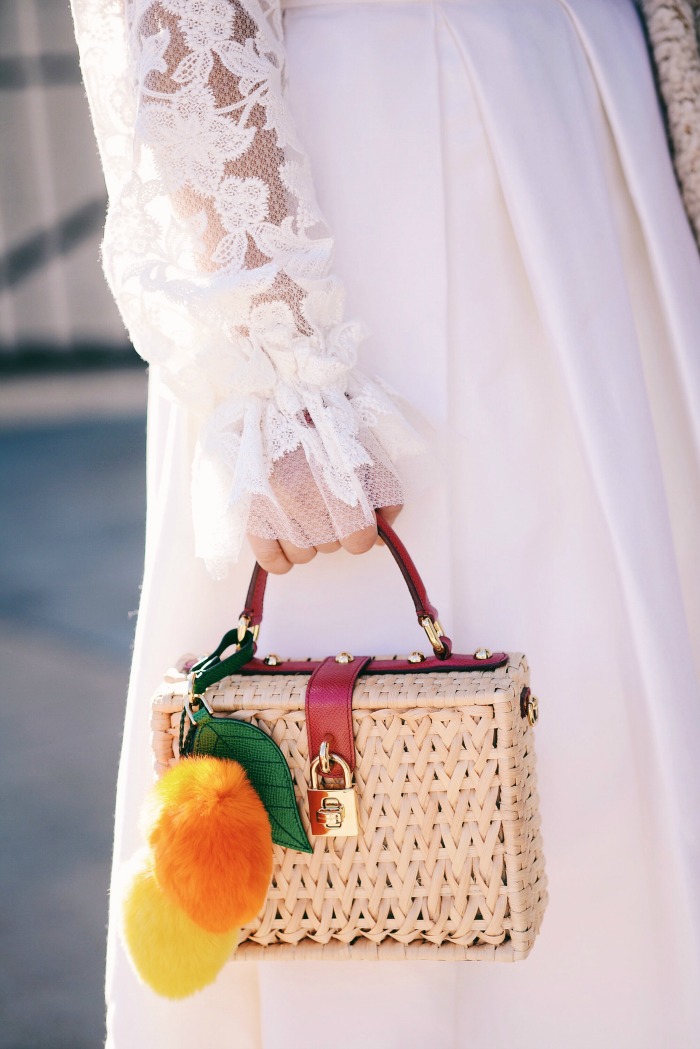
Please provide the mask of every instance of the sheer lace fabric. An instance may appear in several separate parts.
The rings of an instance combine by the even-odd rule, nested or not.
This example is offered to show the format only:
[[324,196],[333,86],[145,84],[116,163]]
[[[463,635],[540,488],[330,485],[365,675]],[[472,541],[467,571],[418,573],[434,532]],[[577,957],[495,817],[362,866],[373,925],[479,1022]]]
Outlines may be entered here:
[[172,393],[198,417],[198,441],[193,467],[193,509],[197,552],[217,575],[237,556],[245,531],[306,546],[337,539],[373,521],[373,508],[402,502],[405,465],[425,450],[423,438],[411,427],[391,390],[355,368],[357,347],[366,333],[361,323],[344,318],[343,285],[331,272],[333,240],[316,203],[309,167],[286,104],[282,18],[277,0],[71,0],[81,62],[109,194],[102,253],[104,271],[137,352],[160,370]]

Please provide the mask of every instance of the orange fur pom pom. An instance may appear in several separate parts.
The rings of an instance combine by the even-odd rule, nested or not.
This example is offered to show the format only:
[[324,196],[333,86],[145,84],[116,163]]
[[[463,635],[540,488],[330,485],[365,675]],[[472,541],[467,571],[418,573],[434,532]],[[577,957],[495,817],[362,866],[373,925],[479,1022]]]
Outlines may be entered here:
[[171,999],[183,998],[212,983],[235,949],[238,935],[237,930],[217,934],[206,931],[194,923],[168,899],[156,883],[152,868],[153,856],[145,849],[137,853],[121,870],[119,892],[121,899],[121,935],[133,966],[141,979],[157,993]]
[[164,893],[203,929],[219,933],[246,924],[256,916],[264,904],[271,880],[273,856],[270,822],[263,804],[239,762],[204,756],[186,757],[167,772],[154,787],[144,811],[144,832],[153,851],[155,876]]

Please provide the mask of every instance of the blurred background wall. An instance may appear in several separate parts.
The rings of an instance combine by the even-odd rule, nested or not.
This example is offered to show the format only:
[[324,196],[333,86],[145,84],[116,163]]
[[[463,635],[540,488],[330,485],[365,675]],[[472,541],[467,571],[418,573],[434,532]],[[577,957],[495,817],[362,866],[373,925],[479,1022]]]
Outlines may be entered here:
[[104,184],[80,75],[68,0],[0,0],[0,127],[3,131],[0,152],[0,367],[54,358],[137,362],[99,266],[98,253],[106,205]]
[[98,260],[107,198],[80,74],[69,0],[0,0],[0,531],[0,693],[5,729],[0,735],[0,1039],[0,1049],[97,1049],[104,1041],[103,972],[116,777],[143,554],[145,507],[145,366],[130,346]]

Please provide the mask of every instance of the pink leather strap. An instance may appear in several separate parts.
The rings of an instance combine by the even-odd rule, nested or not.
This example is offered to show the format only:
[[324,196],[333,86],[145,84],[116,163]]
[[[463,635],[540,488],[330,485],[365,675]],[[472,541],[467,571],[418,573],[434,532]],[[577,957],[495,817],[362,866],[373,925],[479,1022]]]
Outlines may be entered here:
[[251,578],[247,594],[245,607],[241,615],[249,617],[251,626],[255,626],[260,624],[262,620],[264,597],[268,577],[268,573],[256,561]]
[[[346,761],[352,770],[355,766],[355,749],[352,725],[352,695],[357,678],[371,657],[355,657],[349,663],[338,663],[334,657],[328,657],[319,664],[312,674],[307,686],[305,708],[310,762],[319,755],[320,747],[324,739],[328,741],[331,752],[336,753]],[[331,770],[332,775],[341,774],[341,770],[335,765]]]
[[[414,563],[404,545],[379,510],[377,516],[378,533],[386,544],[401,571],[412,598],[419,621],[426,616],[435,621],[439,620],[438,612],[429,600],[426,589]],[[246,599],[246,606],[241,614],[248,617],[252,626],[258,625],[262,622],[264,597],[268,573],[256,563],[252,575]],[[448,658],[452,647],[449,639],[440,635],[446,650],[440,658]]]

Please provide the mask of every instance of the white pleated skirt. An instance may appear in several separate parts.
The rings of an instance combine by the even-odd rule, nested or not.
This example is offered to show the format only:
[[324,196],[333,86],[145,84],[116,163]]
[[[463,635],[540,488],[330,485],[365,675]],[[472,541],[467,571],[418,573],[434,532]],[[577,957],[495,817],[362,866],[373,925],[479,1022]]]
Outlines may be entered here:
[[[700,812],[696,752],[700,735],[700,557],[700,265],[674,182],[642,33],[631,0],[386,0],[297,2],[285,11],[290,100],[311,161],[321,205],[336,236],[336,271],[346,281],[348,315],[364,318],[370,330],[361,365],[384,378],[429,420],[435,431],[434,475],[397,521],[458,652],[487,647],[527,652],[541,711],[536,740],[550,904],[531,958],[523,963],[230,963],[213,986],[184,1002],[165,1002],[137,983],[110,921],[107,986],[109,1049],[301,1049],[328,1041],[344,1049],[684,1049],[698,1045],[698,892]],[[146,564],[118,790],[114,869],[139,846],[137,811],[150,782],[149,697],[165,668],[183,651],[208,651],[238,618],[253,560],[247,556],[224,582],[213,582],[193,557],[188,493],[193,434],[187,416],[163,396],[156,371],[151,376]],[[260,650],[295,656],[412,651],[423,641],[400,576],[385,548],[361,557],[329,555],[270,582]]]

